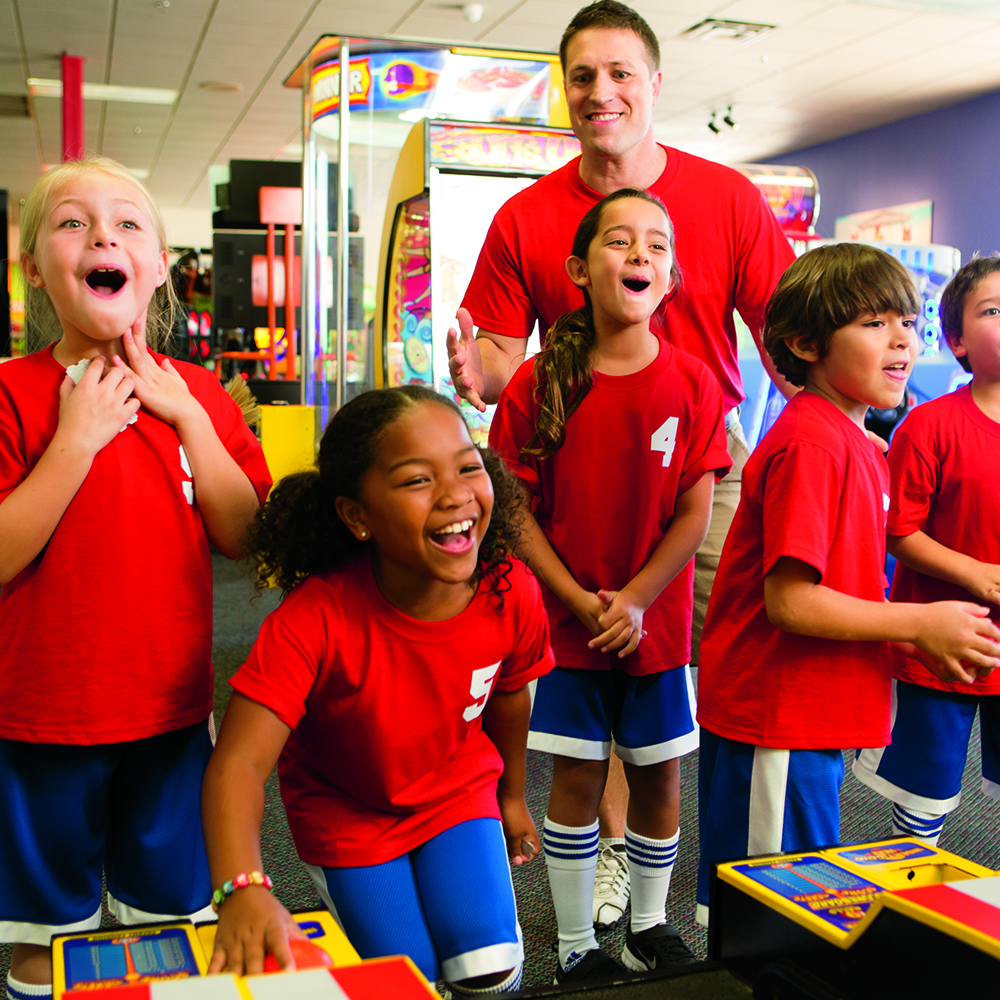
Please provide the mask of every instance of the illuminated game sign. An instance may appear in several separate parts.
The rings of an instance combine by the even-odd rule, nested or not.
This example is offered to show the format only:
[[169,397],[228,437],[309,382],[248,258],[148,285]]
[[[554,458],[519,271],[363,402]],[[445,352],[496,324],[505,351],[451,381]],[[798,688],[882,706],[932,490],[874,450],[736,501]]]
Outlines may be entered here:
[[494,126],[480,128],[433,123],[429,128],[429,162],[435,166],[453,167],[457,166],[518,171],[549,172],[559,168],[580,154],[580,144],[575,135],[519,129],[503,130]]
[[[339,60],[318,65],[314,70],[312,83],[313,115],[314,119],[318,119],[339,109],[340,101],[340,74]],[[366,57],[350,61],[349,76],[349,106],[366,106],[370,103],[372,82],[370,59]]]
[[[458,54],[443,50],[419,50],[411,52],[382,52],[351,59],[348,76],[350,109],[395,112],[422,110],[426,115],[482,121],[546,122],[549,114],[550,63],[546,61]],[[340,84],[339,59],[333,58],[318,64],[312,71],[313,121],[336,112],[340,105]]]

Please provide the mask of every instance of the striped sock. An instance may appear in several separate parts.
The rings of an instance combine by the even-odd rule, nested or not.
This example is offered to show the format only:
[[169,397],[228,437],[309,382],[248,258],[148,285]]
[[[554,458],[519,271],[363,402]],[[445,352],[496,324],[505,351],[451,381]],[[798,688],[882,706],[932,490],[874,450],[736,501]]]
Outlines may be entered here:
[[902,835],[911,836],[919,839],[930,846],[936,846],[942,831],[946,814],[935,814],[904,807],[894,802],[892,808],[892,831],[894,835]]
[[20,982],[8,972],[6,985],[7,997],[11,1000],[39,1000],[39,998],[51,998],[53,994],[52,984],[28,984]]
[[449,982],[448,987],[454,1000],[462,1000],[503,994],[516,992],[520,989],[522,978],[523,962],[510,972],[510,975],[500,983],[491,987],[481,988],[467,988]]
[[666,922],[665,906],[673,868],[677,855],[679,840],[679,828],[673,836],[666,839],[654,839],[636,834],[626,826],[625,835],[631,881],[631,911],[630,924],[633,934]]
[[588,951],[598,948],[593,925],[593,897],[598,851],[599,827],[597,820],[587,827],[569,827],[553,822],[547,816],[544,823],[544,847],[547,869],[558,926],[560,964],[565,970]]

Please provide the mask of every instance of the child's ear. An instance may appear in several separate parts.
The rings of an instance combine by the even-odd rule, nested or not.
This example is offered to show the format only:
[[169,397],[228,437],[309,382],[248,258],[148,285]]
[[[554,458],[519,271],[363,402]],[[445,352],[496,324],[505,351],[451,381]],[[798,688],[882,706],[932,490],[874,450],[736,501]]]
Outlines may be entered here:
[[355,538],[362,542],[369,537],[364,508],[360,502],[342,496],[336,498],[335,507],[337,514]]
[[565,266],[566,271],[572,282],[577,286],[581,288],[588,287],[591,283],[586,260],[575,256],[571,256],[566,259]]
[[44,280],[32,254],[25,253],[21,259],[21,266],[25,279],[32,287],[39,288],[44,288]]
[[820,353],[811,334],[800,334],[786,340],[786,344],[791,352],[800,359],[808,363],[812,363],[820,360]]
[[954,356],[957,358],[963,357],[967,355],[967,350],[962,343],[961,334],[950,333],[946,333],[946,340]]
[[161,251],[158,266],[156,287],[161,287],[166,281],[169,274],[168,259],[167,251]]

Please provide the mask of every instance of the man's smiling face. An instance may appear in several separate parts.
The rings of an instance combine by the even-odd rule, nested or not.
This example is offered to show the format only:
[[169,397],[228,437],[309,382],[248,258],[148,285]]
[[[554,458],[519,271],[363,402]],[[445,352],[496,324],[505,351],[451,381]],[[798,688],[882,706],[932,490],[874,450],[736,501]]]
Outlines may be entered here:
[[573,35],[566,48],[566,92],[571,125],[586,151],[609,157],[621,157],[644,141],[652,127],[652,111],[658,96],[661,79],[660,71],[651,69],[646,48],[640,37],[630,30],[614,28],[586,28]]

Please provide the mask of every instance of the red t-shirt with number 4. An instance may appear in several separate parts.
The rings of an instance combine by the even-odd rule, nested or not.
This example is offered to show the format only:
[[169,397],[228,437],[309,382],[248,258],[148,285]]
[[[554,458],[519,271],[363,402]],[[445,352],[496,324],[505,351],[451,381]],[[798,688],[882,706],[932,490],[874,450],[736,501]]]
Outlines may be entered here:
[[[715,377],[704,363],[662,341],[657,359],[641,371],[622,377],[595,372],[590,392],[567,422],[564,443],[555,454],[544,460],[518,454],[533,435],[538,408],[534,398],[534,361],[524,362],[501,395],[490,433],[490,443],[534,496],[533,513],[545,535],[576,581],[589,591],[622,589],[646,564],[672,522],[677,498],[710,471],[721,479],[733,464],[727,452],[721,391]],[[573,614],[542,584],[557,666],[578,669],[607,669],[616,665],[632,676],[652,674],[689,663],[693,575],[693,560],[677,575],[645,613],[642,626],[648,634],[636,651],[623,660],[586,648],[592,635]]]
[[271,710],[292,730],[279,762],[281,792],[298,852],[304,862],[332,868],[389,862],[459,823],[483,817],[499,818],[496,792],[503,761],[482,727],[481,714],[492,691],[514,692],[553,667],[545,617],[537,582],[521,563],[514,561],[503,590],[501,611],[484,578],[468,608],[453,618],[439,622],[423,622],[402,613],[381,596],[367,555],[344,566],[307,578],[265,621],[250,656],[230,682],[237,691]]

